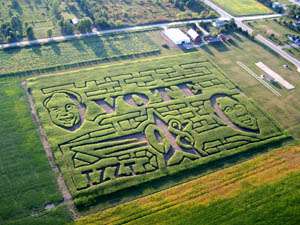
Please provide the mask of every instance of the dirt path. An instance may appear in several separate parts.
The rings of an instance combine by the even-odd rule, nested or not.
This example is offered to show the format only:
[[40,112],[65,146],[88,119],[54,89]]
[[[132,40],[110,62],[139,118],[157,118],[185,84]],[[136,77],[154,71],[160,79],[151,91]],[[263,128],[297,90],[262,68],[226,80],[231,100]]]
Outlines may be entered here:
[[54,156],[49,143],[45,132],[38,117],[37,113],[34,106],[34,101],[32,96],[27,90],[27,82],[23,80],[22,85],[23,88],[26,93],[27,97],[30,107],[32,118],[35,124],[37,125],[41,142],[45,151],[50,165],[55,174],[57,181],[58,187],[63,196],[64,200],[63,204],[66,204],[73,218],[74,219],[78,218],[78,215],[74,205],[72,197],[66,185],[62,175],[59,169],[54,160]]

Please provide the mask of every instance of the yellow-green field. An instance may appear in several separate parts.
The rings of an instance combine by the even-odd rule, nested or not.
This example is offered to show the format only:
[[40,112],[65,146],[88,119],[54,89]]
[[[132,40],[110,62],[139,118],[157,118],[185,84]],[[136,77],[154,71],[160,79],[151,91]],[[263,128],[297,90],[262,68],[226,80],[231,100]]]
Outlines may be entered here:
[[[278,205],[280,208],[293,200],[296,202],[299,198],[296,190],[292,190],[298,186],[293,184],[299,177],[300,162],[299,159],[300,147],[290,147],[271,152],[237,165],[208,175],[152,195],[147,196],[128,203],[117,206],[79,219],[76,223],[77,225],[100,224],[195,224],[237,224],[238,220],[242,224],[252,224],[262,216],[265,222],[275,220],[275,224],[284,224],[280,222],[285,221],[284,216],[280,218],[272,213],[272,207],[275,213]],[[282,213],[288,216],[294,216],[295,221],[298,220],[296,208],[287,206]],[[271,203],[272,199],[278,202],[275,204]],[[294,223],[286,221],[285,225]],[[241,208],[235,206],[238,204]],[[209,216],[212,218],[207,220]],[[225,223],[218,223],[221,221]]]
[[249,15],[268,14],[272,13],[272,11],[268,8],[262,4],[255,0],[213,0],[213,2],[214,2],[220,6],[229,13],[230,13],[236,16]]

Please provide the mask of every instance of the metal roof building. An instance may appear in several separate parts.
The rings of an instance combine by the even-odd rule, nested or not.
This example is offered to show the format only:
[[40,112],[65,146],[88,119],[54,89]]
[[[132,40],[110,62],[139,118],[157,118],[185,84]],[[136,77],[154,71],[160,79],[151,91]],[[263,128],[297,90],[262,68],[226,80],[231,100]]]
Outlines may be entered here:
[[191,41],[189,37],[179,29],[177,28],[172,28],[170,29],[166,29],[164,32],[164,33],[171,41],[177,45],[183,44],[187,44],[191,43]]
[[189,29],[187,32],[188,36],[192,39],[192,41],[196,42],[200,42],[201,40],[201,36],[193,29]]

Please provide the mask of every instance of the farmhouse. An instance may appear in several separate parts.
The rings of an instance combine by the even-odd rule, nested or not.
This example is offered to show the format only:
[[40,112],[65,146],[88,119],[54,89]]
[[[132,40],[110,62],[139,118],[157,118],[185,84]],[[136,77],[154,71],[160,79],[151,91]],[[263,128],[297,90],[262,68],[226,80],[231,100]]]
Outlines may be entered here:
[[201,36],[193,29],[189,29],[187,33],[189,37],[190,37],[192,41],[196,43],[200,43],[201,41]]
[[174,44],[179,45],[189,44],[191,43],[191,39],[184,33],[179,29],[177,28],[172,28],[170,29],[166,29],[164,32],[164,33]]

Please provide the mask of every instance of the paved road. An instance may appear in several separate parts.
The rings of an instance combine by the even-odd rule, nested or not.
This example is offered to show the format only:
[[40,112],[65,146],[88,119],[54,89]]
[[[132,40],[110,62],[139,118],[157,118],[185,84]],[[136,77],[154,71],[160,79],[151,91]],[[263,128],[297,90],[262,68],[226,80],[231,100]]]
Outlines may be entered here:
[[[202,0],[202,2],[203,2],[216,11],[223,17],[229,19],[234,19],[236,22],[237,26],[241,28],[251,34],[253,33],[253,29],[243,22],[243,21],[250,20],[250,18],[242,17],[235,17],[231,15],[217,5],[212,2],[209,0]],[[284,58],[288,61],[295,65],[298,71],[300,72],[300,61],[290,55],[286,52],[279,46],[273,43],[266,38],[259,34],[255,36],[255,39],[267,46]],[[261,18],[265,18],[266,17],[257,16]],[[281,14],[275,14],[278,16]]]
[[147,25],[141,25],[130,27],[116,29],[112,29],[82,34],[67,35],[63,36],[58,36],[50,38],[36,39],[37,40],[28,41],[24,41],[12,43],[4,44],[0,44],[0,49],[4,49],[16,47],[25,47],[33,45],[50,43],[51,42],[58,42],[75,39],[100,35],[105,34],[119,33],[126,32],[144,30],[155,28],[165,29],[166,27],[179,25],[195,23],[200,22],[211,22],[214,20],[210,19],[195,19],[197,20],[180,21],[176,22],[158,23]]
[[[60,42],[68,40],[94,36],[105,34],[117,33],[135,31],[157,28],[164,29],[168,27],[173,26],[187,24],[202,22],[210,22],[213,20],[211,19],[198,19],[196,20],[180,21],[176,22],[158,23],[147,25],[140,25],[132,27],[129,27],[117,29],[113,29],[82,34],[76,34],[72,35],[60,36],[49,38],[40,39],[29,41],[23,41],[14,43],[4,44],[0,44],[0,50],[5,49],[17,47],[26,47],[34,45],[50,43],[51,42]],[[251,16],[243,17],[235,17],[237,18],[241,21],[248,20],[257,20],[261,19],[268,18],[280,17],[282,15],[278,14],[277,14],[272,15]],[[229,17],[232,18],[234,17]]]

